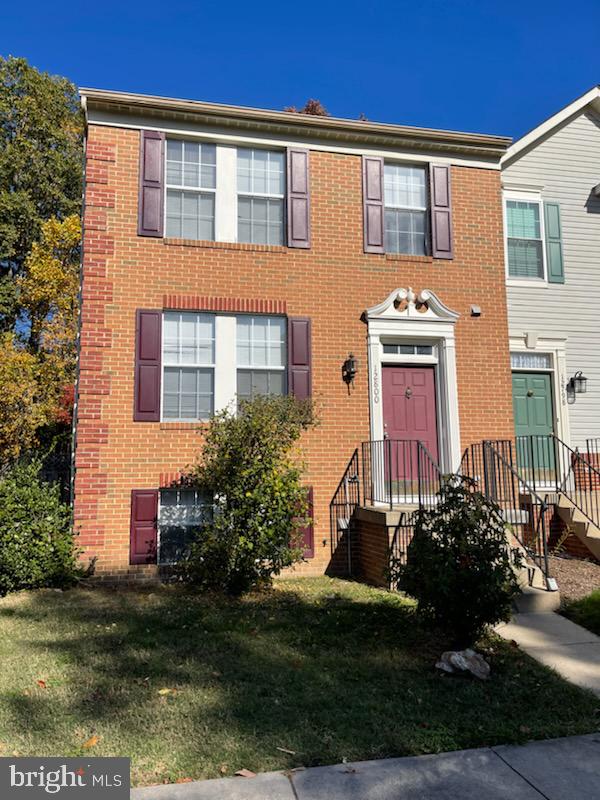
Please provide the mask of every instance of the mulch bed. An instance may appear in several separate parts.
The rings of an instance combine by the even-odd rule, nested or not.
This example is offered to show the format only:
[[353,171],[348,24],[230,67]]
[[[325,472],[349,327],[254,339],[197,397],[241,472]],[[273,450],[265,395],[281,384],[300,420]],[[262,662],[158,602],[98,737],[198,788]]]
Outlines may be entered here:
[[600,564],[567,556],[553,556],[549,558],[551,575],[556,578],[563,602],[569,602],[581,599],[600,587]]

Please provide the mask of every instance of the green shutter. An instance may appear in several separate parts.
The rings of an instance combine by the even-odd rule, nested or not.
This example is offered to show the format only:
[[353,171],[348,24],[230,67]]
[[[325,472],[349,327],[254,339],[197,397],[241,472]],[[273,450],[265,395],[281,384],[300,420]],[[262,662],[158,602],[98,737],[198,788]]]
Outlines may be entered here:
[[544,202],[545,224],[546,248],[548,266],[548,281],[554,283],[565,283],[564,273],[560,218],[560,207],[558,203],[552,202]]

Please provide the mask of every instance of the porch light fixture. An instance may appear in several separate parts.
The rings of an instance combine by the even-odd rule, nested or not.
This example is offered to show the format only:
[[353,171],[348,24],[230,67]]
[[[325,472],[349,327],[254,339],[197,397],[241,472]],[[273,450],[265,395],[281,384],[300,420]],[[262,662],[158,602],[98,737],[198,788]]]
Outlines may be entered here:
[[354,355],[351,352],[348,357],[344,362],[342,366],[342,378],[347,385],[349,390],[352,383],[353,384],[357,372],[358,362]]
[[582,371],[577,371],[569,380],[567,384],[567,398],[569,403],[575,402],[575,395],[578,394],[587,392],[587,378],[583,375]]

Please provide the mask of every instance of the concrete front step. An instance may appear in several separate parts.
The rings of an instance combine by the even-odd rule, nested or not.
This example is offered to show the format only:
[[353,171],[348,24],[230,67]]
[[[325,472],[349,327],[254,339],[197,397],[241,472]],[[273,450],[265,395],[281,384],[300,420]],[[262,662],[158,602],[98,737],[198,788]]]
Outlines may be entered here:
[[567,498],[562,494],[557,505],[557,510],[559,515],[563,521],[586,547],[595,558],[600,560],[600,529],[595,525]]
[[555,611],[559,609],[560,605],[560,591],[551,591],[533,586],[526,585],[522,587],[521,592],[514,601],[514,605],[518,613],[541,613]]

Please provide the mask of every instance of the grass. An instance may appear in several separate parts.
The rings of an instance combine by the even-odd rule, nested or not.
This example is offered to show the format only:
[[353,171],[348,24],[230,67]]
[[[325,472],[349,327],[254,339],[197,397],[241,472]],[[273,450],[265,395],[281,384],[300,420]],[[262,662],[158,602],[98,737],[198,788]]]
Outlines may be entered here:
[[563,610],[564,615],[571,619],[576,623],[600,636],[600,589],[597,589],[581,599],[567,603]]
[[489,682],[443,676],[432,667],[444,644],[418,627],[412,603],[400,596],[348,582],[321,578],[279,581],[273,591],[236,600],[190,595],[174,587],[129,591],[87,590],[26,592],[7,597],[0,604],[0,755],[126,755],[132,758],[132,782],[138,785],[230,774],[243,767],[257,771],[431,752],[589,732],[597,729],[598,700],[534,662],[510,644],[494,639],[486,644],[494,675]]

